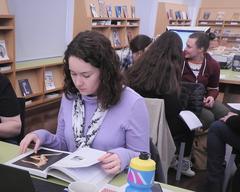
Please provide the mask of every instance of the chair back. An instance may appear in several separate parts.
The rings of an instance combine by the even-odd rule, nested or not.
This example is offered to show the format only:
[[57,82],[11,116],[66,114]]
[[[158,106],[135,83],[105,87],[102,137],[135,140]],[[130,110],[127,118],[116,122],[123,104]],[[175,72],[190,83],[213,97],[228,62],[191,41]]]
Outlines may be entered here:
[[[161,163],[162,171],[161,175],[163,176],[160,178],[162,182],[167,182],[167,175],[168,169],[174,156],[174,155],[176,148],[166,120],[165,113],[164,101],[163,99],[151,98],[145,98],[145,102],[149,112],[150,124],[150,136],[152,140],[153,145],[155,145],[159,155],[161,161],[159,164]],[[153,148],[149,149],[152,151]]]

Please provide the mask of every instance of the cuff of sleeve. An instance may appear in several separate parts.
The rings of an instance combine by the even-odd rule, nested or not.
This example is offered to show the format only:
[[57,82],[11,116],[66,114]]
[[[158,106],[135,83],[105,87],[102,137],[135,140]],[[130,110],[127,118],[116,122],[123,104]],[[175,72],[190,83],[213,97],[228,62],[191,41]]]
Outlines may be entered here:
[[[121,170],[119,171],[122,171],[129,166],[131,158],[132,158],[139,155],[139,153],[138,152],[134,152],[134,155],[132,156],[129,150],[130,149],[122,148],[117,148],[115,149],[109,150],[109,152],[117,154],[119,156],[121,163]],[[133,152],[132,150],[131,152]]]
[[43,129],[40,130],[33,131],[33,133],[37,135],[40,140],[40,143],[42,146],[43,142],[44,144],[47,137],[48,131],[47,131]]

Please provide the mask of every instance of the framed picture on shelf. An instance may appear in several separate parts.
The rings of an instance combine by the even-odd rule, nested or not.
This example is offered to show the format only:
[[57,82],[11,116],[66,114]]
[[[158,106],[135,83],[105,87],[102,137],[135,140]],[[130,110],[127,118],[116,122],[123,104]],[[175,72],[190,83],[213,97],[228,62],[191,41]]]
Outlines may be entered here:
[[96,9],[95,4],[90,4],[90,8],[92,16],[93,17],[98,17],[98,15]]
[[5,40],[0,40],[0,61],[7,60],[9,60],[9,57],[8,56],[6,47]]
[[29,82],[28,79],[20,79],[22,80],[18,80],[19,85],[21,92],[23,96],[27,96],[32,94],[32,90]]
[[44,75],[45,77],[45,89],[48,90],[46,91],[51,90],[56,88],[54,81],[54,79],[52,71],[45,71]]

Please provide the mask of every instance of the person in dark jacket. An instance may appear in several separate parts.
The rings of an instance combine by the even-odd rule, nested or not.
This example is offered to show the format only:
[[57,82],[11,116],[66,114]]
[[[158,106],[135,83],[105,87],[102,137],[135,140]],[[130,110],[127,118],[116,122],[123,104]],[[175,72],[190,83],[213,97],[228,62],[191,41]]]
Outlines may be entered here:
[[208,191],[213,192],[220,192],[222,191],[222,187],[224,176],[224,169],[225,169],[223,165],[224,164],[225,152],[226,144],[228,144],[237,150],[240,150],[240,116],[234,113],[230,112],[220,120],[215,122],[210,126],[208,134],[207,147],[207,185]]
[[8,78],[1,74],[0,75],[0,139],[3,140],[11,138],[16,136],[20,133],[21,129],[20,111],[15,92]]
[[[126,78],[130,87],[132,88],[144,97],[164,99],[165,107],[165,113],[166,117],[169,127],[177,148],[177,153],[179,152],[180,142],[186,142],[184,165],[185,165],[182,171],[183,174],[189,176],[194,176],[195,172],[191,170],[191,161],[186,157],[190,156],[194,135],[194,131],[190,131],[190,130],[179,116],[180,111],[182,110],[182,106],[180,101],[181,83],[181,66],[183,62],[182,51],[182,43],[181,38],[177,34],[173,32],[168,31],[165,32],[157,38],[137,61],[126,73]],[[177,164],[175,164],[176,169]]]
[[212,58],[207,52],[211,38],[211,33],[207,34],[203,32],[197,32],[190,35],[187,41],[186,47],[184,50],[184,54],[185,60],[183,65],[181,74],[182,78],[182,81],[197,83],[202,83],[204,86],[206,91],[205,96],[203,102],[204,107],[200,113],[199,118],[203,124],[203,128],[207,129],[213,121],[217,120],[222,117],[226,115],[229,111],[227,107],[220,102],[216,101],[219,91],[219,85],[220,67],[219,63]]

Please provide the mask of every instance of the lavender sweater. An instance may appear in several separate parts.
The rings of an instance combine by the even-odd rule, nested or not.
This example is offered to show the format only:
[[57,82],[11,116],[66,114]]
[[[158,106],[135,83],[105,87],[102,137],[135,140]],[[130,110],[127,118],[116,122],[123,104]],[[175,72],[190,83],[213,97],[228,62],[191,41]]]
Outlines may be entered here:
[[[114,106],[110,107],[96,136],[91,146],[93,148],[118,154],[121,161],[121,171],[128,166],[131,158],[138,156],[140,151],[145,151],[149,152],[149,121],[148,112],[143,98],[127,86],[123,91],[119,102]],[[46,147],[62,150],[73,152],[77,149],[73,134],[72,121],[72,110],[73,100],[69,100],[64,96],[63,96],[58,117],[58,124],[56,134],[53,134],[46,130],[42,129],[35,131],[40,139],[42,145]],[[85,121],[86,119],[84,134],[87,134],[87,128],[89,124],[97,106],[97,98],[85,96],[83,98],[85,102]]]

